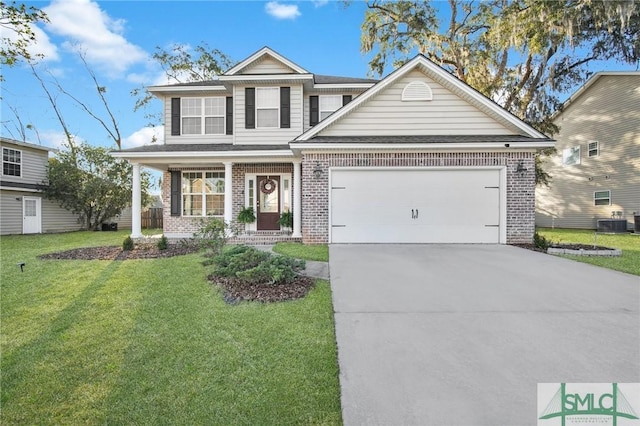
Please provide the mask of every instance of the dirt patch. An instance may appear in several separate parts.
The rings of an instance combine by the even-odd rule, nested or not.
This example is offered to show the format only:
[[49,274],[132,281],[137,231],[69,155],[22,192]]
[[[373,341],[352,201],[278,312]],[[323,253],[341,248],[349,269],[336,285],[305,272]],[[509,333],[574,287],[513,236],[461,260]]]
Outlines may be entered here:
[[154,245],[139,245],[128,251],[123,251],[121,247],[115,246],[92,247],[82,248],[47,254],[39,256],[40,259],[75,260],[124,260],[164,258],[189,254],[198,251],[198,247],[187,245],[170,245],[164,250],[160,250]]
[[230,304],[235,304],[244,301],[256,301],[265,303],[278,302],[303,298],[313,287],[315,283],[312,278],[304,276],[299,276],[293,283],[272,285],[268,284],[249,284],[239,279],[234,278],[218,277],[211,275],[208,278],[213,284],[221,287],[224,291],[224,301]]
[[[570,243],[565,244],[554,244],[550,245],[550,248],[566,249],[571,250],[579,250],[602,251],[615,251],[615,249],[607,247],[597,246],[586,244]],[[527,249],[544,253],[547,253],[547,249],[537,247],[533,244],[512,244],[515,246]]]

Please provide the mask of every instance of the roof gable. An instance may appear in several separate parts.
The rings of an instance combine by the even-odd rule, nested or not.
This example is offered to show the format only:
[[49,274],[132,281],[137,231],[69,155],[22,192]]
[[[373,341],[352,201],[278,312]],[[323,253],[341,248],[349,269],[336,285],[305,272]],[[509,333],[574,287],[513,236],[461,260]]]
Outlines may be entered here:
[[224,73],[223,76],[229,76],[241,74],[309,74],[309,72],[268,47],[264,47],[236,65]]
[[[548,138],[539,132],[451,74],[422,55],[418,55],[410,61],[390,74],[374,86],[332,115],[298,137],[297,140],[302,141],[308,140],[316,136],[322,136],[337,135],[341,132],[348,132],[350,116],[356,117],[358,109],[363,111],[371,106],[379,109],[383,104],[380,100],[389,92],[398,89],[398,85],[415,80],[422,80],[453,95],[462,102],[452,106],[454,109],[463,103],[481,115],[480,119],[494,124],[493,128],[487,128],[485,134],[518,134],[534,138]],[[449,123],[449,128],[433,129],[441,134],[447,134],[458,129],[455,123]],[[443,117],[452,115],[444,109],[438,113]],[[418,135],[421,130],[415,127],[411,131]],[[422,121],[421,116],[413,119],[413,123]],[[407,110],[411,110],[408,104],[401,106]],[[396,134],[406,134],[411,130],[407,130]],[[389,113],[395,110],[391,107]]]

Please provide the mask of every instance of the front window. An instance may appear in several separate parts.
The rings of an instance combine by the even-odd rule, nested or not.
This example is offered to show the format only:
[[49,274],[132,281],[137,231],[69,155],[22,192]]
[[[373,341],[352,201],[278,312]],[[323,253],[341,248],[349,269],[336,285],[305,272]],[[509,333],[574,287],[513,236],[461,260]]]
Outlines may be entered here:
[[2,171],[3,175],[21,177],[21,151],[7,148],[2,148],[2,154],[3,160]]
[[276,87],[270,88],[258,87],[256,90],[256,128],[278,128],[279,124],[280,88]]
[[224,172],[184,172],[182,176],[183,216],[224,216]]
[[223,97],[208,97],[206,98],[182,98],[181,105],[182,135],[225,134],[225,109],[226,99]]
[[330,115],[337,110],[342,107],[342,95],[324,95],[319,97],[319,114],[320,122],[326,118]]
[[594,142],[589,142],[588,147],[588,156],[591,157],[595,157],[599,155],[599,145],[598,141],[592,141]]
[[610,189],[605,191],[598,191],[594,192],[594,205],[598,206],[603,205],[611,205],[611,193]]
[[580,164],[580,146],[573,147],[567,148],[563,150],[563,165],[575,165]]

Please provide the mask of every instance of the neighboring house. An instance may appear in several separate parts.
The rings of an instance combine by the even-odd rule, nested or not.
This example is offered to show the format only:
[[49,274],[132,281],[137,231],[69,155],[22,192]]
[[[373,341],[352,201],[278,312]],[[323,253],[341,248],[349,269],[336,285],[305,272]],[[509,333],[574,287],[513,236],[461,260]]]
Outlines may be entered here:
[[536,195],[536,225],[544,227],[596,229],[598,219],[620,218],[627,221],[627,227],[632,229],[635,215],[640,215],[640,72],[601,72],[595,74],[567,101],[556,115],[554,122],[560,129],[557,137],[557,153],[545,162],[544,168],[552,177],[550,186],[537,188]]
[[[134,165],[133,236],[140,237],[140,223],[136,221],[140,208],[140,166],[163,170],[164,235],[171,238],[190,237],[204,218],[218,217],[236,225],[238,212],[245,207],[253,207],[258,215],[246,238],[301,240],[306,243],[417,242],[450,243],[514,243],[531,242],[534,231],[535,154],[539,149],[552,147],[554,142],[423,56],[416,57],[380,81],[364,79],[314,75],[266,46],[212,81],[149,87],[150,91],[164,102],[165,142],[114,152],[115,157],[128,159]],[[293,212],[293,233],[282,232],[276,220],[284,211]]]
[[78,220],[78,216],[60,207],[57,202],[44,198],[38,188],[46,178],[49,152],[56,150],[50,148],[0,137],[0,145],[2,153],[2,171],[0,177],[0,235],[58,232],[79,230],[82,225]]

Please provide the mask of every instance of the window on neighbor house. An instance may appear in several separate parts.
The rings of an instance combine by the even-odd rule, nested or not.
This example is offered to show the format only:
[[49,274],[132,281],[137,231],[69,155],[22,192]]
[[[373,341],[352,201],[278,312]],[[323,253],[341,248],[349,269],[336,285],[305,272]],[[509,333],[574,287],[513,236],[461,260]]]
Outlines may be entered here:
[[343,99],[342,95],[324,95],[319,97],[319,114],[320,122],[326,118],[338,109],[343,106]]
[[276,87],[258,87],[256,90],[256,128],[279,128],[280,88]]
[[580,164],[580,146],[575,146],[568,148],[564,149],[562,153],[563,157],[563,161],[562,164],[567,166]]
[[208,97],[206,98],[182,98],[181,105],[182,135],[224,134],[225,130],[225,109],[226,97]]
[[597,141],[592,141],[594,142],[589,142],[588,147],[588,156],[591,157],[595,157],[599,155],[599,142]]
[[595,206],[606,205],[611,205],[611,192],[610,190],[606,190],[604,191],[595,191],[594,194],[594,204]]
[[21,177],[21,151],[8,148],[3,148],[2,151],[3,164],[2,165],[2,174],[8,176],[12,176]]
[[224,172],[183,172],[182,177],[183,216],[224,216]]

